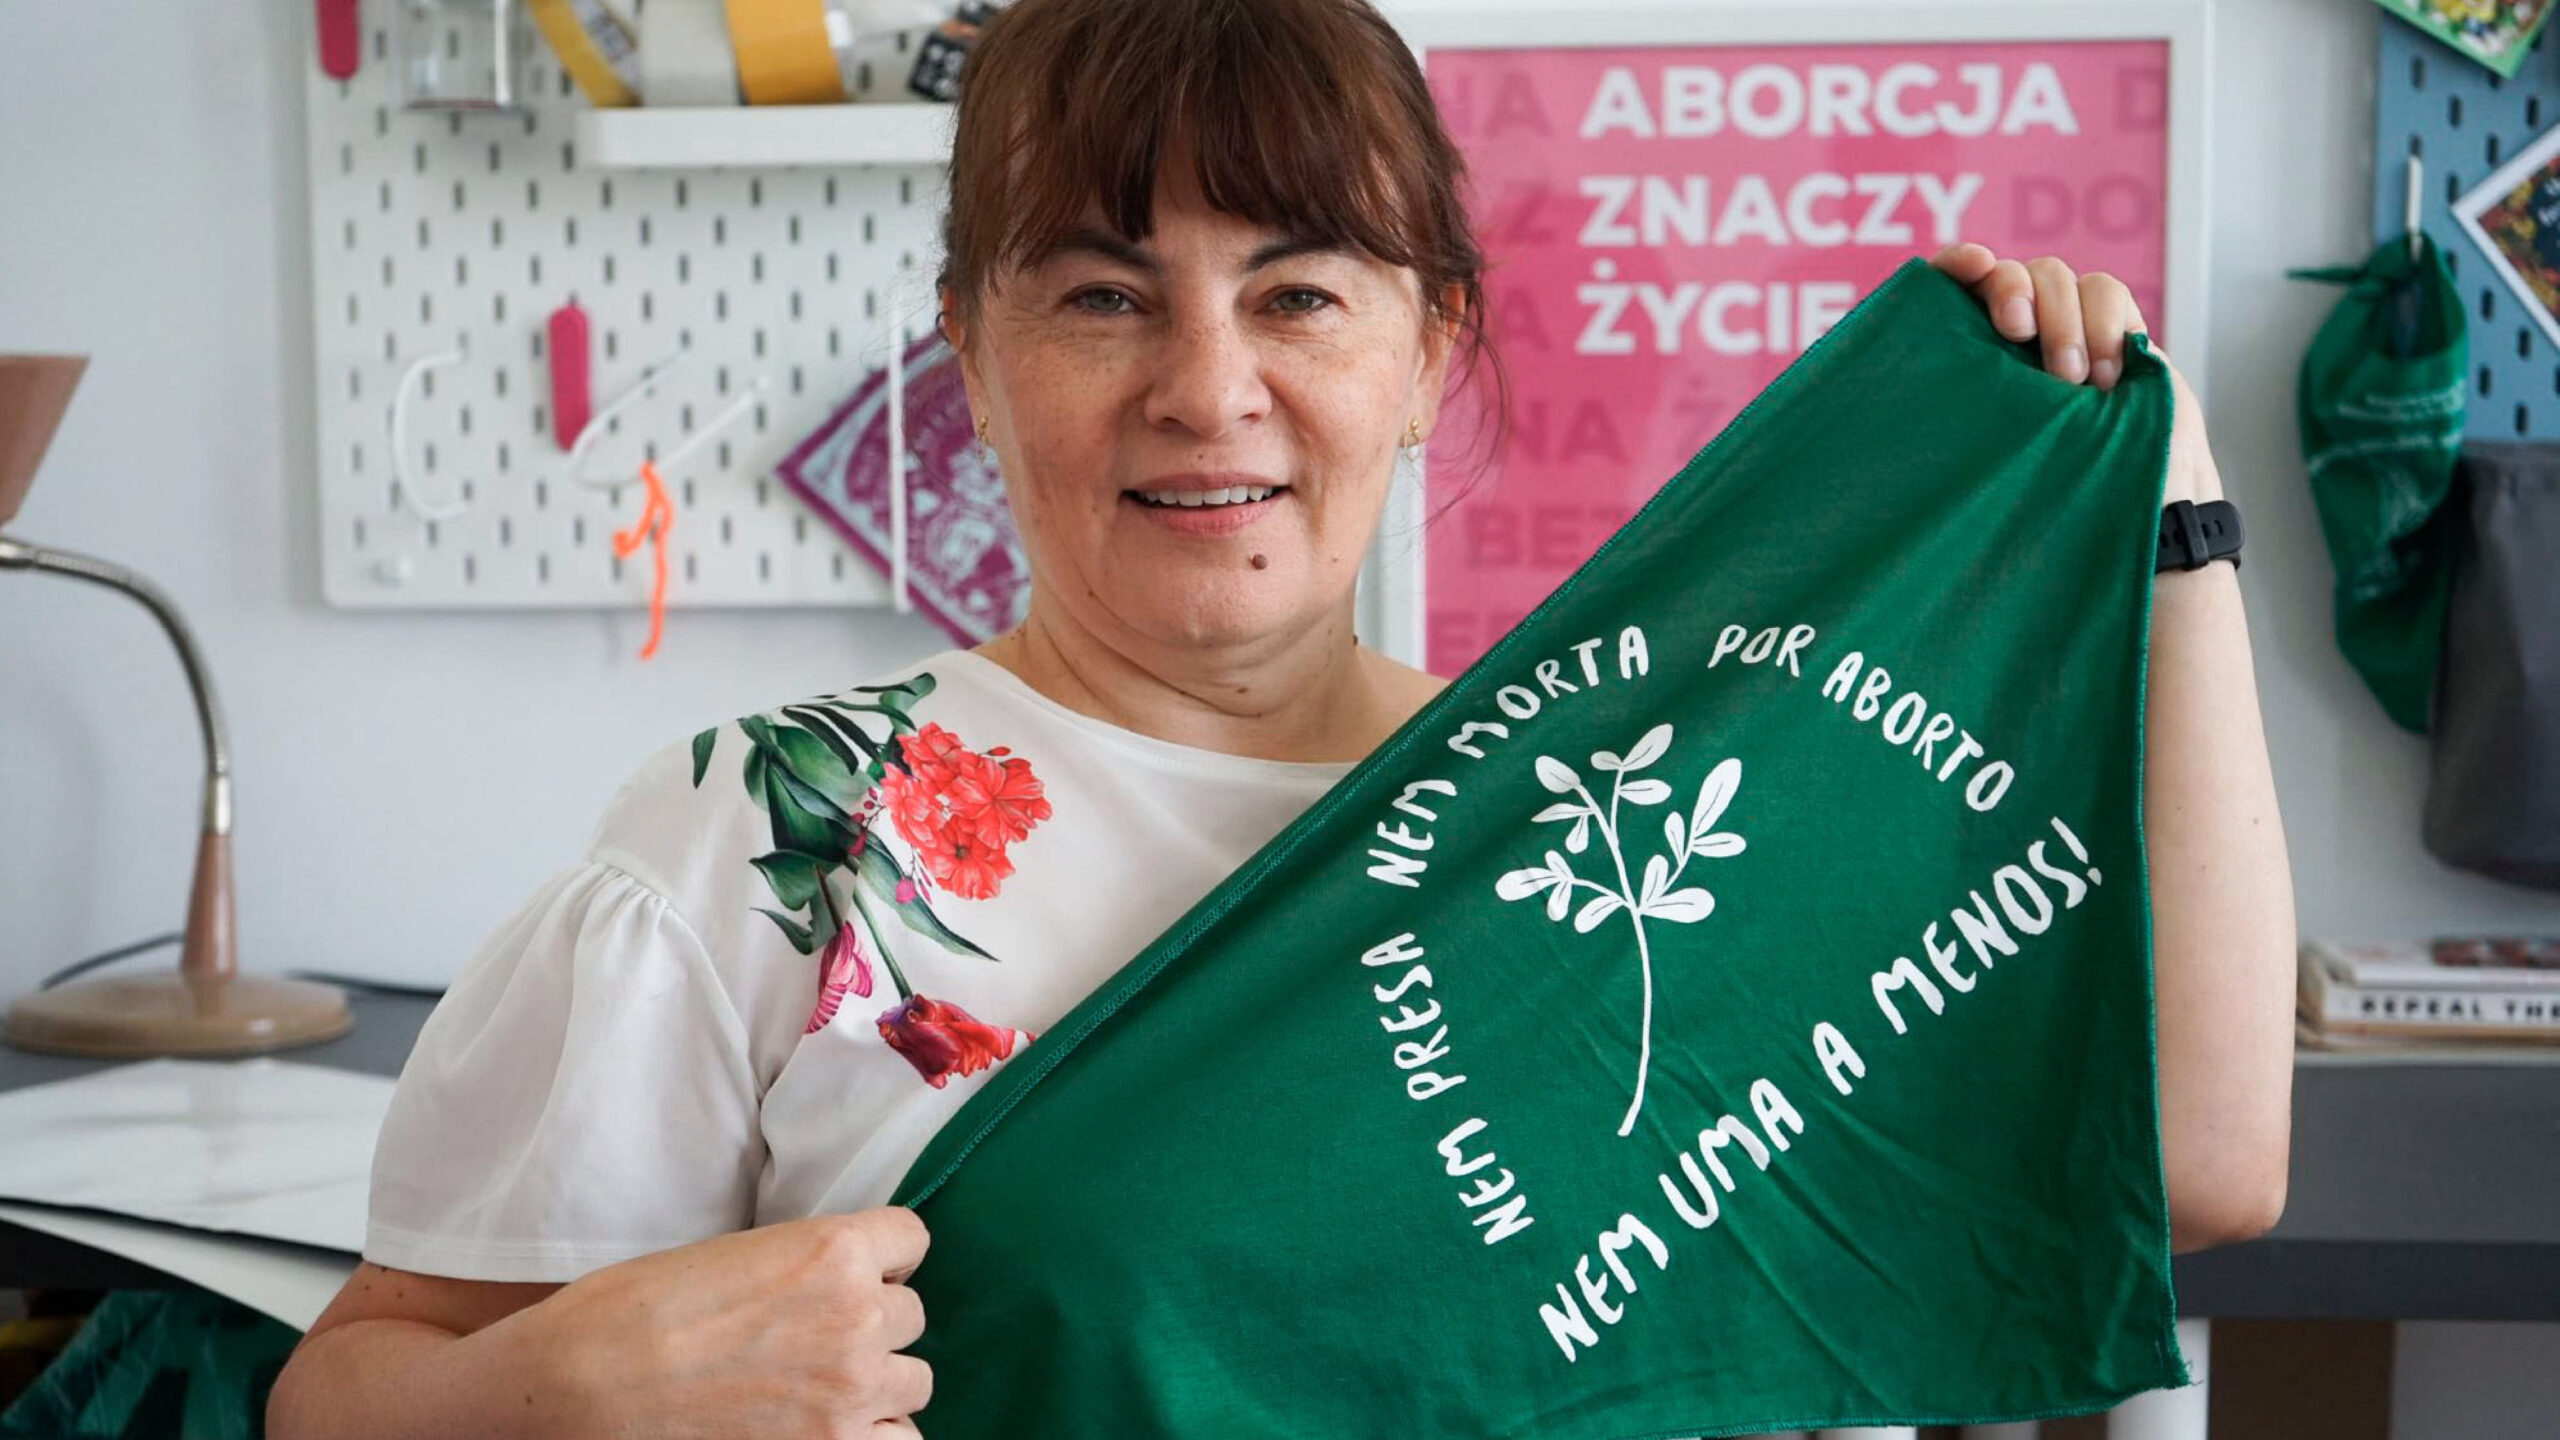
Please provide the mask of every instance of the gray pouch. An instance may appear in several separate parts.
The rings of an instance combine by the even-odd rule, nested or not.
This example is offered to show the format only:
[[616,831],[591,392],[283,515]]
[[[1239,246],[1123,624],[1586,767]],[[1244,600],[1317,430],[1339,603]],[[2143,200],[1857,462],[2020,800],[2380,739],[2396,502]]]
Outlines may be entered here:
[[2432,771],[2422,833],[2427,849],[2448,864],[2523,885],[2560,890],[2560,445],[2481,441],[2464,446],[2457,472],[2453,575],[2431,734]]

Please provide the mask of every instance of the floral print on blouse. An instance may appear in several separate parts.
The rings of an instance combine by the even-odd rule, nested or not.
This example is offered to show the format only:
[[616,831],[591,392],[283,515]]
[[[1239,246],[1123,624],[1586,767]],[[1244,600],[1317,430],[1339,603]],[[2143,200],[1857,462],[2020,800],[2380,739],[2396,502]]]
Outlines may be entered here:
[[[938,893],[964,901],[994,898],[1014,868],[1009,852],[1054,813],[1031,763],[1000,745],[979,753],[938,723],[915,724],[910,713],[937,683],[928,671],[895,685],[862,687],[736,722],[748,745],[741,777],[749,797],[771,820],[775,849],[751,860],[782,910],[763,909],[800,953],[818,955],[816,998],[804,1035],[831,1024],[847,995],[872,996],[876,954],[900,1000],[875,1018],[880,1036],[936,1088],[1009,1057],[1033,1033],[981,1020],[953,1003],[917,993],[883,941],[881,926],[892,922],[927,935],[949,952],[993,962],[996,957],[964,937],[936,912]],[[705,779],[721,727],[712,727],[692,740],[695,787]],[[883,819],[905,847],[903,862],[885,840]]]
[[559,1282],[619,1260],[744,1227],[885,1204],[913,1158],[951,1116],[1352,767],[1229,756],[1134,733],[1059,705],[983,655],[955,649],[702,730],[643,758],[605,806],[584,851],[519,900],[457,972],[408,1059],[376,1146],[364,1256],[392,1268],[472,1279]]

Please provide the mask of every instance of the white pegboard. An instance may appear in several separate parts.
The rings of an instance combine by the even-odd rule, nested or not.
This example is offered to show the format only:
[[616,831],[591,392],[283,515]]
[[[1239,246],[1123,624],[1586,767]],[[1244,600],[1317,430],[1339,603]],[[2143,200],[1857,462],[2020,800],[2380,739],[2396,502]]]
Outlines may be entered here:
[[[623,607],[646,603],[650,557],[614,558],[610,535],[640,518],[642,486],[591,489],[573,482],[553,437],[544,332],[550,311],[574,297],[591,318],[594,407],[600,412],[648,366],[683,348],[689,356],[594,446],[593,469],[631,475],[764,379],[762,402],[667,482],[676,506],[669,551],[669,605],[880,604],[886,583],[768,474],[888,352],[893,313],[915,331],[929,323],[942,179],[932,167],[646,171],[582,169],[572,130],[582,106],[546,51],[528,65],[530,105],[509,114],[404,111],[385,3],[366,4],[362,67],[346,82],[306,66],[323,588],[331,603],[354,607]],[[436,523],[395,502],[388,422],[396,387],[413,360],[460,347],[468,358],[425,374],[406,416],[412,472],[430,504],[467,496],[467,510]]]

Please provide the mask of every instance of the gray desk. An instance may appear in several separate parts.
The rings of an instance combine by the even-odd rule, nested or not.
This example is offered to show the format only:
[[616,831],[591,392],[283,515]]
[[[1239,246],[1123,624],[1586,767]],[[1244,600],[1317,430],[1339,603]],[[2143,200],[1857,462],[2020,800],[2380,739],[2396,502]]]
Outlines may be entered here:
[[[0,1220],[0,1288],[165,1289],[179,1282],[158,1271],[116,1255]],[[427,998],[353,991],[348,996],[356,1027],[347,1035],[320,1045],[278,1053],[277,1058],[396,1077],[434,1001]],[[72,1077],[122,1063],[33,1054],[0,1045],[0,1092]]]
[[[2179,1259],[2175,1273],[2183,1313],[2218,1318],[2458,1319],[2560,1321],[2560,1064],[2385,1063],[2308,1056],[2297,1068],[2290,1192],[2284,1221],[2261,1241]],[[157,1288],[169,1277],[112,1255],[0,1222],[0,1286]],[[288,1054],[295,1060],[396,1075],[432,1003],[424,999],[360,994],[352,998],[358,1026],[347,1038]],[[69,1077],[104,1064],[0,1050],[0,1090]]]
[[2297,1065],[2289,1193],[2285,1215],[2268,1238],[2178,1260],[2178,1298],[2184,1314],[2229,1318],[2435,1319],[2560,1321],[2560,1065],[2379,1061],[2363,1057],[2307,1056]]

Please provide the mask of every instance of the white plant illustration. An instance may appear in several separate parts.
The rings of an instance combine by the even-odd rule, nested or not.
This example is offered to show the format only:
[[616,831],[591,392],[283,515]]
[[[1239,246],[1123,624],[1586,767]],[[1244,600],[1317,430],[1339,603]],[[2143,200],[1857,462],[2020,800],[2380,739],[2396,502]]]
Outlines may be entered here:
[[[1671,746],[1672,726],[1660,723],[1645,733],[1624,757],[1604,750],[1590,756],[1591,769],[1611,774],[1611,793],[1605,809],[1575,769],[1549,755],[1536,758],[1535,774],[1548,791],[1566,797],[1536,813],[1534,823],[1570,823],[1561,852],[1549,848],[1542,865],[1506,872],[1494,886],[1500,899],[1513,902],[1545,894],[1547,919],[1561,924],[1570,911],[1576,933],[1590,933],[1620,911],[1627,913],[1635,932],[1644,993],[1639,1054],[1632,1102],[1617,1134],[1629,1134],[1642,1107],[1649,1062],[1653,997],[1647,919],[1693,924],[1711,914],[1715,897],[1701,886],[1677,887],[1692,858],[1728,858],[1746,849],[1742,835],[1715,828],[1741,782],[1741,760],[1727,757],[1707,774],[1689,813],[1667,812],[1662,828],[1669,850],[1644,862],[1641,888],[1631,879],[1620,824],[1620,805],[1657,806],[1671,800],[1672,786],[1658,778],[1630,778],[1660,760]],[[1596,828],[1616,871],[1616,889],[1579,876],[1567,856],[1585,854]],[[1591,892],[1576,911],[1573,905],[1577,889]]]

